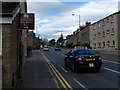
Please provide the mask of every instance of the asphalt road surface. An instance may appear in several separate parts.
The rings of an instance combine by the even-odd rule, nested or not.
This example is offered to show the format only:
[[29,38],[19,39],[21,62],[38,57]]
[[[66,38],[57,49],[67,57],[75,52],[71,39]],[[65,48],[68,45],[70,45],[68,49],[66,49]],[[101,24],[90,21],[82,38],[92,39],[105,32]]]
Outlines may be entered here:
[[91,88],[94,88],[99,89],[97,88],[113,89],[117,88],[118,89],[120,85],[119,84],[119,77],[120,73],[118,67],[120,64],[118,61],[118,57],[114,56],[110,55],[112,56],[102,55],[103,61],[102,67],[100,72],[94,73],[96,72],[91,72],[87,71],[81,72],[76,73],[71,70],[70,68],[66,68],[64,65],[64,61],[65,53],[67,53],[69,50],[62,49],[61,51],[55,51],[54,48],[50,48],[50,51],[43,51],[41,48],[40,53],[43,53],[54,66],[60,73],[62,75],[72,88],[79,88],[87,90]]

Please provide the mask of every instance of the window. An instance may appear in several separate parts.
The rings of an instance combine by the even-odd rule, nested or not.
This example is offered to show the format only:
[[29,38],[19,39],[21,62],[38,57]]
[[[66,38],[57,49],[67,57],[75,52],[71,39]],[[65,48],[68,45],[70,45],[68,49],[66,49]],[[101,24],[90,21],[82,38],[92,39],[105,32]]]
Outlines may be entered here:
[[113,27],[112,30],[111,34],[114,35],[115,33],[115,31]]
[[101,48],[101,43],[98,43],[98,48]]
[[102,27],[105,26],[105,22],[103,20],[102,23]]
[[98,36],[99,39],[101,37],[101,33],[99,31]]
[[93,30],[97,29],[96,28],[96,24],[94,25],[93,26]]
[[110,46],[110,42],[108,40],[107,42],[107,46]]
[[111,23],[114,23],[114,16],[112,16],[111,19]]
[[105,37],[105,31],[103,31],[103,37]]
[[100,28],[100,23],[98,23],[98,28]]
[[94,49],[96,49],[96,43],[94,43]]
[[109,18],[107,18],[106,23],[110,22],[109,21]]
[[93,40],[96,39],[96,34],[93,35]]
[[111,33],[109,32],[111,31],[107,30],[107,34]]
[[113,39],[112,44],[112,46],[115,46],[115,41]]
[[103,49],[105,46],[105,42],[103,42]]

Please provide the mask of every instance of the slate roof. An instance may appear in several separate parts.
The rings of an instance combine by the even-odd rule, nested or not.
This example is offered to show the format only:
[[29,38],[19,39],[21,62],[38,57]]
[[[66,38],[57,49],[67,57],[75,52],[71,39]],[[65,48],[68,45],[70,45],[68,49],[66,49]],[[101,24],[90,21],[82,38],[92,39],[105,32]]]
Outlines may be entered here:
[[19,7],[19,2],[2,2],[2,16],[5,17],[12,17],[16,12]]

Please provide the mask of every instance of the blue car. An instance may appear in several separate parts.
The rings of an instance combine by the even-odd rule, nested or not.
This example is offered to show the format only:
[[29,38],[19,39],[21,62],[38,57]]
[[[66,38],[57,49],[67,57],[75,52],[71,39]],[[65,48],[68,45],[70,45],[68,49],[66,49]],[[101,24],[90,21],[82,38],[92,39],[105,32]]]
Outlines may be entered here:
[[55,51],[60,51],[61,49],[61,47],[57,46],[55,47]]

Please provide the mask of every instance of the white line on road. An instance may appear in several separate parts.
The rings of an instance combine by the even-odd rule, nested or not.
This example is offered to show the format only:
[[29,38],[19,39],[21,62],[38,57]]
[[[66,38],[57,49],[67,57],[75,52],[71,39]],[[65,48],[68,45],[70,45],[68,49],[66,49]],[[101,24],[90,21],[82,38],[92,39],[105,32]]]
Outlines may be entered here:
[[59,53],[58,52],[59,55],[66,56],[66,55]]
[[57,62],[53,60],[52,60],[51,61],[55,63]]
[[83,88],[86,90],[89,90],[87,88],[74,78],[72,79]]
[[62,66],[58,65],[63,71],[67,73],[67,69],[66,71]]
[[120,63],[114,61],[110,61],[103,59],[103,61],[112,63],[116,64],[120,64]]
[[106,70],[114,72],[120,74],[120,72],[118,71],[107,68],[103,68]]

